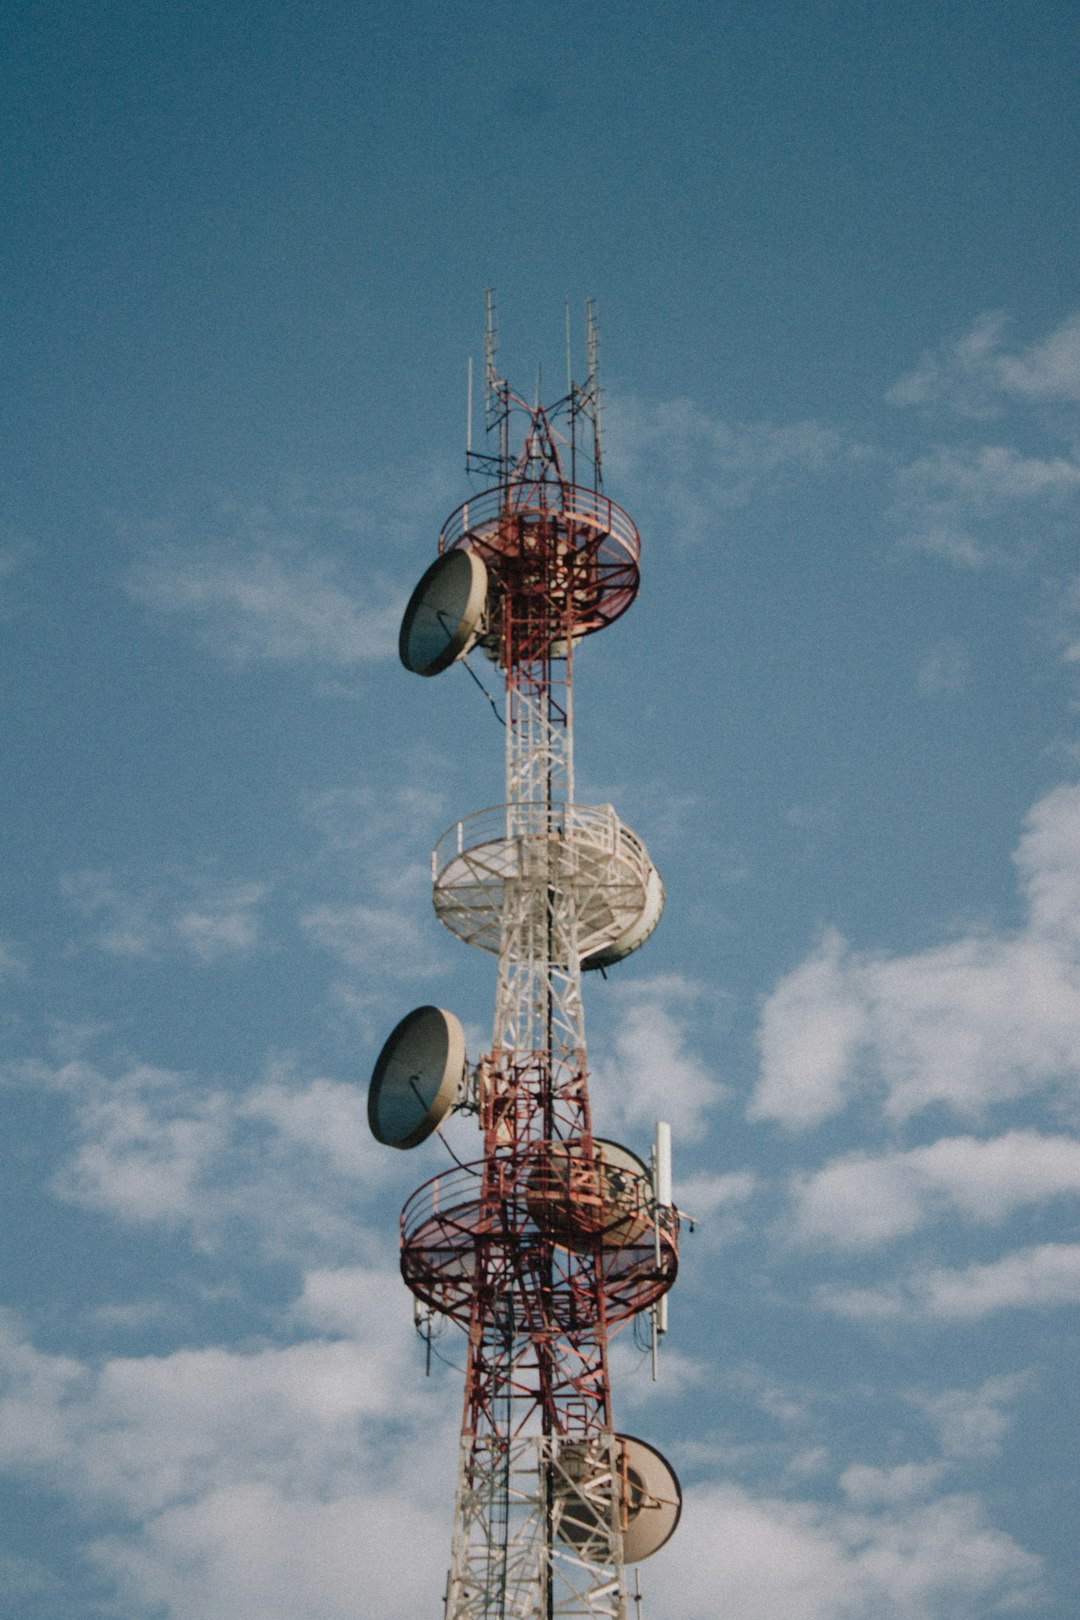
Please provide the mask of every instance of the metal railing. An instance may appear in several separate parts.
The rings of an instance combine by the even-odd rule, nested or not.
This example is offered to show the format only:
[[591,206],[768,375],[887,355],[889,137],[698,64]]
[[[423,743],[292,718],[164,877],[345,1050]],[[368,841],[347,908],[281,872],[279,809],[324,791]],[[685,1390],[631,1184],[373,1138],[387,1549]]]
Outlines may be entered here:
[[522,803],[489,807],[458,820],[439,837],[432,852],[431,869],[434,884],[457,858],[490,846],[493,857],[499,849],[521,870],[512,853],[524,844],[558,842],[575,851],[588,852],[626,862],[643,884],[647,881],[652,866],[642,841],[618,817],[612,805],[590,806]]
[[603,494],[586,487],[554,482],[528,486],[531,493],[541,490],[552,493],[553,501],[547,505],[538,502],[519,505],[507,504],[507,490],[502,486],[481,492],[462,504],[446,521],[439,539],[440,552],[453,548],[468,536],[484,539],[497,531],[503,522],[534,518],[540,520],[555,518],[562,524],[588,531],[602,542],[610,540],[626,559],[635,563],[640,559],[641,541],[636,526],[627,512]]

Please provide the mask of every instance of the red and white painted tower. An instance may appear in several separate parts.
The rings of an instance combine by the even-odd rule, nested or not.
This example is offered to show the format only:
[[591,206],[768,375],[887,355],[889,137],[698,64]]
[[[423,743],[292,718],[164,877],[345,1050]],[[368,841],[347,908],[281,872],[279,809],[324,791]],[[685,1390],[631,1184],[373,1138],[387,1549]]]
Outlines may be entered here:
[[638,590],[640,540],[631,518],[601,492],[597,331],[588,309],[588,380],[551,407],[524,402],[498,374],[489,297],[485,388],[487,449],[468,458],[490,485],[457,509],[442,528],[438,556],[413,593],[402,625],[400,649],[406,668],[431,676],[478,647],[502,670],[505,683],[505,802],[465,817],[442,835],[433,852],[434,906],[439,919],[459,938],[498,957],[492,1050],[470,1068],[458,1019],[436,1007],[419,1008],[402,1021],[383,1047],[372,1078],[368,1117],[379,1140],[404,1148],[423,1140],[455,1105],[478,1113],[483,1156],[426,1182],[407,1201],[402,1217],[401,1271],[422,1309],[456,1321],[468,1335],[466,1384],[446,1620],[543,1620],[626,1616],[625,1566],[653,1552],[673,1531],[679,1512],[678,1482],[658,1452],[613,1427],[608,1341],[618,1326],[651,1309],[654,1335],[676,1273],[678,1216],[671,1202],[667,1128],[659,1127],[651,1170],[632,1152],[593,1134],[582,1006],[582,971],[612,966],[645,941],[660,917],[664,889],[642,843],[609,807],[576,804],[573,763],[573,664],[580,642],[624,613]]

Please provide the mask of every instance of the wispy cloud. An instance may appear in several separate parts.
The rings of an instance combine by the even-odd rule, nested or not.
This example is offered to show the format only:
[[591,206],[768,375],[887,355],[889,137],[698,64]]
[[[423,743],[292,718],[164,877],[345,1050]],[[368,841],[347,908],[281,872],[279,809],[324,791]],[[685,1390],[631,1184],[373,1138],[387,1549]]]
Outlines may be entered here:
[[666,1119],[681,1136],[693,1138],[703,1134],[707,1114],[724,1101],[729,1092],[690,1044],[688,1025],[696,1005],[707,999],[703,988],[675,974],[614,986],[620,1014],[604,1055],[596,1062],[590,1085],[598,1119],[651,1129],[657,1118]]
[[52,1088],[70,1098],[69,1149],[52,1179],[52,1190],[57,1197],[133,1225],[155,1225],[184,1232],[201,1251],[216,1250],[230,1231],[243,1230],[255,1239],[259,1253],[270,1258],[298,1260],[317,1252],[326,1257],[355,1254],[359,1238],[355,1218],[356,1203],[376,1197],[396,1168],[370,1135],[363,1090],[351,1081],[299,1074],[285,1061],[274,1062],[252,1083],[231,1089],[199,1082],[198,1077],[144,1064],[120,1064],[107,1068],[76,1061],[52,1069],[37,1061],[8,1069],[9,1083]]
[[5,525],[0,524],[0,604],[4,604],[7,598],[9,585],[25,562],[30,552],[30,548],[25,542],[13,537]]
[[1000,1454],[1003,1441],[1015,1422],[1014,1407],[1019,1398],[1033,1388],[1036,1380],[1030,1370],[992,1376],[974,1388],[949,1388],[935,1391],[915,1390],[908,1392],[908,1401],[923,1412],[936,1429],[944,1457],[953,1461],[985,1460]]
[[[1080,494],[1076,405],[1080,400],[1080,314],[1069,317],[1040,341],[1027,346],[1009,347],[1007,319],[1000,312],[981,316],[967,333],[942,349],[926,353],[915,368],[896,383],[886,396],[894,406],[915,406],[941,417],[943,434],[950,423],[966,423],[958,442],[942,442],[908,460],[895,474],[891,517],[905,544],[968,568],[1017,560],[1039,551],[1045,542],[1044,528],[1056,519],[1075,520]],[[982,424],[995,419],[994,438],[988,443]]]
[[937,349],[925,351],[915,368],[897,381],[886,396],[894,405],[945,408],[961,416],[982,420],[999,413],[1009,401],[1080,403],[1080,313],[1069,316],[1042,339],[1028,345],[1009,345],[1009,318],[997,310],[981,315],[964,335]]
[[348,580],[340,562],[283,547],[245,550],[241,555],[227,555],[163,545],[144,558],[128,576],[126,587],[133,597],[159,612],[192,617],[199,625],[203,639],[215,652],[240,666],[258,660],[281,662],[313,661],[341,668],[393,653],[404,597],[400,590],[370,591]]
[[785,485],[795,486],[806,476],[819,474],[845,459],[861,458],[868,454],[833,425],[812,420],[784,424],[727,420],[708,414],[686,398],[651,404],[625,394],[612,400],[609,413],[611,424],[609,466],[612,473],[631,485],[644,476],[666,514],[670,535],[676,543],[695,543],[715,537],[717,513],[746,507],[752,500],[763,499]]
[[352,904],[348,905],[323,905],[311,908],[301,917],[301,927],[314,943],[329,951],[351,970],[371,970],[391,965],[398,977],[426,977],[439,972],[442,968],[436,949],[438,941],[430,927],[424,928],[413,918],[400,910],[388,907]]
[[150,876],[91,868],[63,876],[60,891],[79,913],[93,922],[93,943],[113,955],[150,958],[178,949],[208,964],[230,955],[250,952],[260,940],[259,909],[269,892],[268,884],[221,878],[209,869],[173,867]]
[[859,954],[832,932],[806,961],[780,982],[765,1002],[760,1022],[761,1070],[750,1110],[752,1118],[773,1118],[794,1129],[809,1127],[844,1109],[856,1094],[880,1093],[886,1116],[899,1120],[939,1103],[966,1117],[980,1118],[1000,1102],[1076,1081],[1080,1057],[1080,788],[1066,785],[1045,797],[1030,812],[1016,856],[1028,913],[1026,926],[1016,932],[968,936],[906,956]]
[[1016,1250],[995,1261],[959,1267],[933,1266],[914,1268],[900,1281],[864,1287],[822,1286],[817,1296],[823,1307],[848,1318],[871,1323],[901,1318],[961,1322],[975,1322],[999,1311],[1011,1309],[1038,1310],[1080,1303],[1080,1244],[1048,1243]]
[[310,944],[334,959],[339,968],[330,992],[335,1003],[351,1019],[367,1026],[374,1006],[381,1007],[386,985],[430,978],[447,971],[446,936],[431,912],[430,864],[422,857],[450,818],[442,796],[426,785],[428,777],[440,778],[440,771],[427,760],[407,766],[419,779],[379,791],[366,785],[331,790],[308,798],[303,807],[304,819],[317,835],[323,866],[339,873],[333,894],[301,908],[298,921],[301,933]]
[[130,596],[154,612],[188,618],[214,653],[240,666],[257,661],[310,664],[338,670],[393,653],[405,592],[402,581],[358,561],[368,535],[378,534],[382,556],[417,526],[416,502],[372,494],[362,501],[315,502],[296,498],[261,504],[222,501],[210,514],[127,527],[126,536],[138,553],[121,582]]
[[968,685],[970,674],[970,660],[966,647],[955,638],[947,637],[937,642],[924,655],[918,667],[916,678],[917,688],[921,695],[929,697],[942,694],[952,696],[963,692]]
[[791,1190],[791,1235],[799,1244],[825,1244],[840,1250],[867,1250],[906,1236],[952,1212],[971,1222],[1000,1223],[1019,1210],[1080,1193],[1080,1141],[1068,1136],[1047,1136],[1032,1130],[1015,1130],[987,1141],[965,1136],[944,1138],[926,1146],[877,1156],[857,1154],[838,1159],[818,1171],[796,1175]]
[[1030,511],[1040,512],[1074,502],[1080,487],[1080,464],[1069,455],[1028,456],[1009,446],[997,444],[966,448],[940,447],[911,461],[896,474],[894,484],[896,499],[891,513],[908,545],[962,565],[975,567],[1022,556],[1027,547],[1026,525]]

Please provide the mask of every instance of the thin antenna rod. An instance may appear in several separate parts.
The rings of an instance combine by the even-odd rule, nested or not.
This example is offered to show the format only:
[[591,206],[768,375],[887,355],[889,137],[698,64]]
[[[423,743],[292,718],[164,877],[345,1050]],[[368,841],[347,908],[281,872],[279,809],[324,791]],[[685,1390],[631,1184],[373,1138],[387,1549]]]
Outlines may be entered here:
[[473,361],[470,355],[467,365],[467,422],[466,445],[467,462],[472,453],[473,400]]
[[588,381],[587,392],[590,400],[594,445],[594,466],[598,483],[602,481],[600,353],[600,339],[595,300],[589,298],[586,302],[586,322],[588,369]]
[[566,364],[566,387],[567,397],[571,396],[573,392],[571,346],[571,323],[570,300],[567,296],[565,303],[565,342]]
[[493,397],[497,394],[498,378],[496,367],[496,354],[497,340],[494,289],[489,287],[486,291],[485,360],[485,412],[489,421],[493,406]]

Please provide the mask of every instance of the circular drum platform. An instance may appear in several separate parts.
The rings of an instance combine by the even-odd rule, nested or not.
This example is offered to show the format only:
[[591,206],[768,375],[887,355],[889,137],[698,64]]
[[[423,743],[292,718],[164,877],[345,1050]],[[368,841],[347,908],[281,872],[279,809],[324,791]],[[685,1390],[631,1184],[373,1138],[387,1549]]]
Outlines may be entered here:
[[[574,640],[602,628],[622,615],[634,600],[639,586],[640,536],[630,516],[600,492],[559,481],[529,486],[529,499],[515,503],[504,486],[483,491],[457,509],[447,521],[439,538],[440,553],[466,548],[478,554],[489,569],[491,597],[509,596],[517,603],[542,600],[550,609],[549,637],[565,636],[568,623]],[[492,612],[488,634],[480,638],[497,659],[500,655],[497,612]],[[539,643],[530,650],[535,657],[545,650]]]
[[592,1328],[598,1319],[597,1276],[601,1284],[607,1325],[610,1330],[646,1309],[671,1288],[676,1278],[678,1218],[673,1209],[659,1211],[659,1262],[656,1227],[647,1182],[632,1213],[623,1192],[612,1222],[588,1247],[577,1235],[571,1248],[555,1240],[536,1223],[536,1154],[514,1169],[508,1160],[488,1164],[488,1195],[484,1197],[485,1164],[459,1167],[422,1185],[407,1201],[401,1217],[401,1271],[406,1284],[419,1299],[465,1327],[473,1309],[479,1256],[488,1250],[488,1267],[504,1271],[528,1313],[531,1304],[546,1328],[561,1332]]
[[558,947],[558,938],[552,939],[551,895],[566,897],[568,914],[575,917],[577,954],[583,967],[609,965],[643,943],[655,927],[663,907],[663,886],[641,840],[619,820],[612,807],[524,805],[496,806],[457,821],[438,841],[432,855],[433,901],[438,918],[455,936],[492,954],[499,954],[504,928],[512,928],[523,943],[531,938]]

